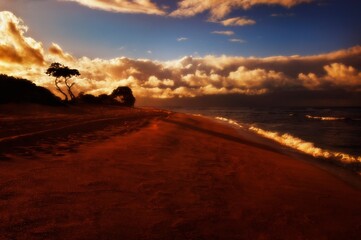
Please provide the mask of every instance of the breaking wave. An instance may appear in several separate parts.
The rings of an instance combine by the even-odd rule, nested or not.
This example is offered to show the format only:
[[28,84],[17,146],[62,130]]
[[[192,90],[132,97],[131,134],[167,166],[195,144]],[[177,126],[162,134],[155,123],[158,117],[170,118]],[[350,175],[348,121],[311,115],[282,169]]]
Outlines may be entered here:
[[215,119],[226,122],[230,124],[234,125],[238,127],[243,128],[243,126],[236,121],[234,121],[234,120],[222,117],[215,117]]
[[311,119],[326,121],[335,121],[346,120],[346,118],[344,117],[325,117],[319,116],[305,115],[306,118]]
[[345,164],[349,164],[354,163],[361,164],[361,156],[355,156],[345,153],[328,150],[317,147],[311,142],[306,141],[291,135],[292,134],[284,133],[284,134],[277,132],[268,131],[258,128],[254,126],[246,127],[246,125],[242,125],[235,121],[234,120],[222,117],[214,117],[217,119],[231,124],[239,127],[248,129],[248,130],[266,138],[270,139],[279,143],[282,145],[286,146],[317,158],[322,158],[335,160],[341,163]]
[[248,129],[262,136],[273,140],[285,146],[293,148],[298,150],[304,153],[311,155],[315,157],[320,157],[330,159],[335,159],[343,163],[361,163],[361,156],[353,156],[345,153],[327,150],[314,146],[313,142],[308,142],[296,137],[286,133],[285,134],[281,134],[277,132],[267,131],[253,126]]

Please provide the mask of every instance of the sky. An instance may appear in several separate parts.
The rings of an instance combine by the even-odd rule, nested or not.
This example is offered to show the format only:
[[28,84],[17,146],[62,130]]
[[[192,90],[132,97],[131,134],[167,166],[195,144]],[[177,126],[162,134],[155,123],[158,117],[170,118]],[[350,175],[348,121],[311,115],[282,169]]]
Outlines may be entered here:
[[94,94],[108,93],[119,85],[129,85],[140,99],[161,99],[164,103],[177,102],[190,98],[205,102],[212,102],[208,97],[215,96],[213,102],[222,102],[222,98],[232,102],[237,101],[247,102],[247,96],[259,103],[268,102],[267,96],[278,104],[277,99],[286,97],[296,104],[309,104],[354,105],[361,101],[361,24],[359,13],[361,2],[357,0],[182,0],[175,1],[155,0],[0,0],[0,73],[26,78],[55,92],[51,78],[43,74],[50,63],[56,61],[80,70],[81,76],[74,80],[76,91]]

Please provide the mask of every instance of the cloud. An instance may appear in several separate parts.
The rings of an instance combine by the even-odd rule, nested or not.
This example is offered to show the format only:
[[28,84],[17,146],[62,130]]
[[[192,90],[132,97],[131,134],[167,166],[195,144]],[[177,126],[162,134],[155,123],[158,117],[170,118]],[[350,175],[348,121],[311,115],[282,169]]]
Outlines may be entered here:
[[224,19],[226,20],[216,21],[219,23],[225,26],[239,26],[252,25],[256,24],[256,21],[242,17],[233,17],[235,18]]
[[58,44],[54,43],[52,43],[48,50],[49,54],[56,57],[66,61],[74,61],[74,59],[71,54],[67,53],[64,52]]
[[29,37],[25,37],[24,35],[28,29],[23,23],[21,19],[16,17],[13,13],[5,11],[0,12],[0,63],[8,63],[30,65],[41,65],[45,63],[44,57],[44,53],[42,48],[42,44]]
[[256,5],[279,5],[289,8],[302,3],[309,3],[314,0],[180,0],[178,3],[178,8],[169,14],[166,10],[169,9],[169,6],[159,6],[152,0],[56,0],[63,2],[75,2],[86,7],[99,10],[122,13],[140,14],[163,15],[167,15],[175,17],[188,17],[196,15],[206,11],[210,11],[210,20],[215,21],[227,16],[233,9],[242,9],[246,10]]
[[169,15],[176,17],[191,17],[209,10],[210,14],[210,20],[218,20],[223,18],[229,14],[232,10],[237,9],[242,9],[246,10],[256,5],[280,5],[289,8],[302,3],[309,3],[314,0],[181,0],[178,4],[178,8]]
[[242,87],[249,90],[254,90],[252,89],[260,90],[262,93],[267,91],[266,85],[267,86],[280,87],[288,85],[288,79],[283,73],[274,71],[269,71],[262,69],[254,69],[250,70],[243,66],[241,66],[235,71],[229,73],[228,78],[229,81],[227,83],[228,87],[236,86],[238,87]]
[[177,38],[178,43],[179,42],[183,41],[187,41],[189,39],[185,37],[179,37],[181,38]]
[[138,13],[145,14],[160,15],[164,15],[167,13],[163,9],[159,8],[156,4],[149,0],[57,0],[59,1],[63,1],[76,2],[82,5],[90,8],[95,9],[113,12],[124,13],[134,13],[132,14]]
[[160,80],[155,76],[151,76],[148,78],[148,82],[147,80],[144,85],[146,86],[155,87],[165,86],[166,87],[170,87],[174,86],[174,81],[169,79]]
[[[215,56],[211,55],[200,58],[186,57],[172,61],[162,62],[140,59],[132,59],[124,57],[107,60],[101,59],[91,59],[84,57],[72,62],[64,62],[77,69],[83,74],[77,81],[77,91],[82,91],[94,94],[109,93],[118,86],[125,85],[131,87],[137,97],[164,98],[203,96],[217,94],[228,94],[261,95],[275,91],[287,91],[296,89],[321,90],[343,89],[352,92],[360,88],[360,72],[354,67],[339,63],[337,65],[333,64],[333,60],[343,60],[352,62],[352,58],[361,56],[361,47],[355,47],[351,49],[314,56],[280,56],[265,58],[252,58],[221,56]],[[310,64],[319,66],[318,70],[304,75],[300,70],[295,72],[289,71],[289,67],[293,65],[295,61],[306,70]],[[53,88],[51,78],[46,80],[45,86]]]
[[[361,67],[360,63],[361,45],[350,48],[322,54],[306,56],[276,56],[266,57],[218,56],[210,55],[202,57],[194,57],[188,56],[171,61],[157,61],[145,59],[134,59],[123,57],[110,59],[90,58],[86,57],[76,58],[62,49],[60,45],[53,43],[47,50],[43,49],[42,43],[26,36],[27,28],[21,20],[9,12],[0,12],[0,73],[26,78],[57,93],[53,85],[53,79],[45,74],[46,68],[53,62],[58,62],[79,70],[82,75],[74,79],[76,83],[74,87],[75,93],[84,92],[97,95],[104,93],[111,93],[116,87],[124,85],[132,88],[137,98],[177,98],[235,94],[261,96],[276,92],[285,94],[294,91],[320,92],[341,91],[352,93],[361,91]],[[239,39],[234,41],[239,43]]]
[[231,42],[240,43],[245,43],[245,41],[241,39],[235,38],[233,38],[228,40]]
[[307,73],[309,74],[300,73],[298,76],[299,79],[303,84],[306,88],[314,90],[326,89],[330,87],[341,88],[346,89],[352,91],[361,91],[361,71],[359,71],[353,67],[340,63],[332,63],[323,67],[325,72],[324,76],[318,76],[314,73]]
[[210,33],[215,34],[216,34],[229,36],[234,35],[234,32],[232,31],[214,31]]

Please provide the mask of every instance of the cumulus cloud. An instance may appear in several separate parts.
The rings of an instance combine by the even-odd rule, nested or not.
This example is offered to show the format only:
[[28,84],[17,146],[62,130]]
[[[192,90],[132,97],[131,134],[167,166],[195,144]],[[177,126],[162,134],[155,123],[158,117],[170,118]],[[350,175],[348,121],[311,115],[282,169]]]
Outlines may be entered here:
[[23,23],[21,19],[16,17],[13,13],[5,11],[0,12],[0,63],[4,64],[7,63],[19,64],[32,65],[41,65],[45,63],[43,49],[42,44],[29,37],[25,37],[24,35],[28,29]]
[[234,35],[234,32],[232,31],[214,31],[210,33],[215,34],[216,34],[229,36]]
[[178,8],[169,15],[179,17],[188,17],[192,16],[208,11],[210,12],[210,20],[218,20],[223,18],[229,14],[232,10],[237,9],[248,9],[256,5],[280,5],[289,8],[302,3],[308,3],[314,0],[181,0],[178,4]]
[[74,61],[74,59],[71,54],[64,52],[58,44],[54,43],[52,43],[48,50],[49,54],[53,56],[55,56],[55,58],[59,58],[66,61]]
[[219,21],[218,21],[219,23],[225,26],[239,26],[252,25],[256,24],[256,21],[252,20],[253,19],[248,19],[244,17],[236,17],[227,19]]
[[342,88],[354,91],[361,91],[361,72],[351,66],[346,65],[341,63],[333,63],[325,66],[324,67],[325,74],[322,76],[317,76],[316,74],[312,73],[305,74],[301,72],[298,76],[299,80],[301,80],[304,86],[308,88],[313,90],[318,89],[323,89],[331,87]]
[[86,57],[76,58],[62,49],[60,45],[54,43],[45,51],[42,44],[29,37],[25,36],[27,28],[21,20],[9,12],[0,12],[0,73],[27,78],[38,84],[46,87],[57,93],[53,85],[53,79],[43,73],[51,63],[56,61],[79,70],[82,75],[74,79],[76,83],[74,87],[75,92],[84,92],[97,95],[104,93],[109,93],[118,86],[128,86],[132,88],[136,97],[168,98],[181,97],[192,97],[219,94],[261,95],[273,92],[285,92],[297,89],[312,91],[339,89],[351,92],[360,91],[361,87],[361,75],[360,71],[361,45],[350,48],[323,54],[307,56],[273,56],[264,58],[235,56],[218,56],[210,55],[202,57],[185,57],[171,61],[158,61],[143,59],[133,59],[125,57],[110,59],[91,59]]
[[147,14],[160,15],[164,15],[167,13],[153,2],[149,0],[58,0],[63,1],[76,2],[80,4],[93,9],[97,9],[107,11],[123,13],[138,13]]
[[244,67],[245,66],[241,66],[235,71],[229,73],[227,85],[230,87],[234,86],[241,87],[251,90],[257,90],[263,92],[267,92],[267,86],[278,87],[286,86],[290,84],[287,77],[283,73],[274,71],[267,71],[263,69],[256,69],[250,70]]

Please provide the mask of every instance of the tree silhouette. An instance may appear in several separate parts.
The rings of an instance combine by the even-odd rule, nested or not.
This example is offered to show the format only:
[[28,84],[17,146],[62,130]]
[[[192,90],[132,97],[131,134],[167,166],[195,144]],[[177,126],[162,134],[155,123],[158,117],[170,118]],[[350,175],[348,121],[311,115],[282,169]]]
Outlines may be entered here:
[[110,96],[114,99],[115,99],[124,105],[129,107],[133,107],[136,99],[135,98],[132,93],[132,90],[128,87],[127,87],[122,86],[115,89]]
[[[65,101],[69,101],[68,95],[60,88],[59,83],[65,82],[64,83],[71,100],[75,100],[75,96],[73,93],[71,89],[74,86],[75,82],[70,83],[69,81],[71,77],[80,75],[79,71],[76,69],[70,69],[70,68],[59,63],[55,62],[50,65],[46,72],[47,75],[55,77],[55,85],[58,91],[65,97]],[[62,81],[61,77],[62,78],[64,79]]]

